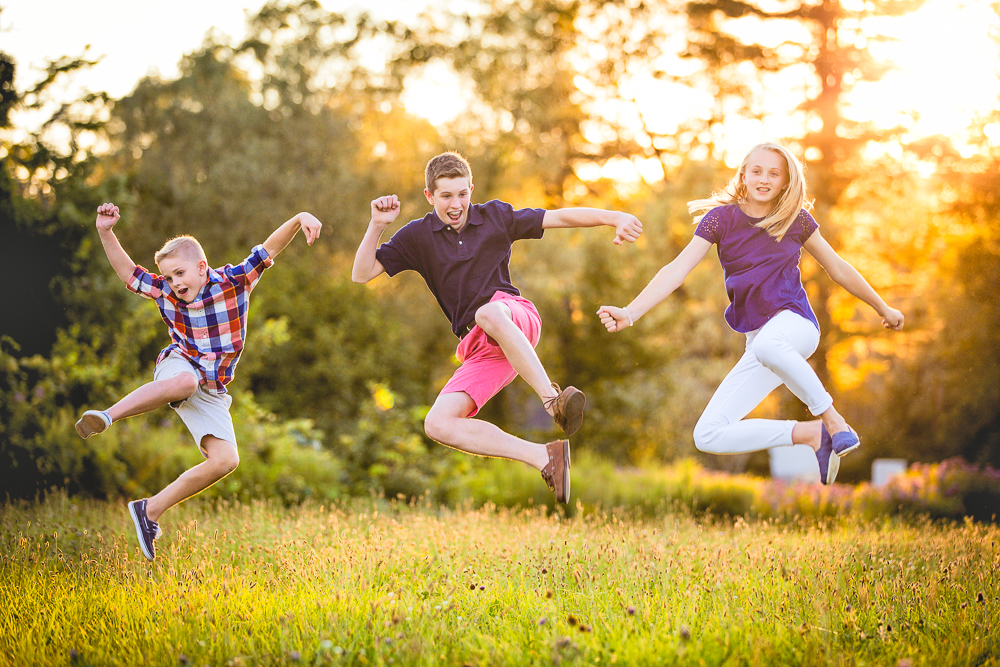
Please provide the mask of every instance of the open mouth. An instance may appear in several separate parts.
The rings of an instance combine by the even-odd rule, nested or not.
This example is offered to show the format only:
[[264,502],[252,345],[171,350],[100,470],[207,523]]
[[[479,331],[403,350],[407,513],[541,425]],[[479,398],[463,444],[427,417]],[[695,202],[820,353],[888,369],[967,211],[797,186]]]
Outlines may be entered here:
[[447,212],[448,218],[454,222],[456,222],[460,220],[462,213],[461,209],[457,211],[451,211]]

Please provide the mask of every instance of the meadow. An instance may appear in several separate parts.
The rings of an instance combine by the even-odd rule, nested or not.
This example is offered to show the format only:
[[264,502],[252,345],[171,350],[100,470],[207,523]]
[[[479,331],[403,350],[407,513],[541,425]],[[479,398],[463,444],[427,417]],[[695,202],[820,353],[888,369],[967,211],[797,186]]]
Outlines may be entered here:
[[580,509],[571,517],[548,509],[442,508],[427,502],[364,500],[332,505],[193,499],[166,516],[155,563],[140,556],[123,504],[77,500],[56,494],[41,502],[0,505],[0,665],[620,665],[675,664],[993,665],[1000,662],[998,586],[1000,575],[1000,529],[996,524],[887,518],[880,521],[840,518],[789,521],[700,518],[676,511],[657,515]]

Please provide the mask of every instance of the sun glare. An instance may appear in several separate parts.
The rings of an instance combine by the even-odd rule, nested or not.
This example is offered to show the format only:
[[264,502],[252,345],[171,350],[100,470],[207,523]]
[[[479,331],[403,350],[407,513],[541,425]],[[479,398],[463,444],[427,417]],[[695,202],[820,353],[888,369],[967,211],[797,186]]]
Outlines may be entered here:
[[919,10],[901,18],[872,20],[864,24],[869,31],[897,38],[895,42],[869,45],[873,55],[896,63],[897,69],[878,82],[859,84],[850,96],[848,112],[857,120],[869,120],[883,127],[902,126],[915,136],[940,135],[959,138],[974,116],[996,106],[1000,92],[1000,46],[993,36],[998,28],[998,18],[987,0],[931,0]]

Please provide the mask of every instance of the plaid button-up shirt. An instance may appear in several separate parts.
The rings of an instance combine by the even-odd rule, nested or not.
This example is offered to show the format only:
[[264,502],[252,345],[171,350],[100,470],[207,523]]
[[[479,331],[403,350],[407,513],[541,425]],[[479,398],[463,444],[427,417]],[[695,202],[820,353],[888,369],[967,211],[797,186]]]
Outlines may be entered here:
[[172,351],[178,352],[198,370],[205,389],[211,393],[226,394],[225,385],[232,380],[234,371],[244,346],[247,322],[249,295],[265,269],[274,263],[262,245],[257,245],[243,263],[208,270],[208,281],[194,301],[188,304],[177,297],[163,278],[138,265],[127,286],[129,290],[156,302],[162,319],[167,325],[173,342],[161,351],[157,364]]

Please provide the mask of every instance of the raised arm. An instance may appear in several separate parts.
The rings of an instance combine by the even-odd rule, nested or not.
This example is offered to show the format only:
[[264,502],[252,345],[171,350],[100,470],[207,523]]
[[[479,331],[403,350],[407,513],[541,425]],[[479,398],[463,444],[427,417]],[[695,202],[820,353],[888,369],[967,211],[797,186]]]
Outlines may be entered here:
[[127,285],[131,279],[136,268],[135,264],[123,248],[113,231],[114,226],[120,218],[119,208],[112,203],[104,203],[98,207],[97,212],[96,226],[103,246],[110,263],[118,276]]
[[388,195],[376,199],[371,202],[371,220],[356,254],[352,272],[352,282],[363,284],[368,282],[384,272],[384,267],[376,258],[376,252],[382,233],[396,218],[400,211],[400,205],[396,195]]
[[633,215],[621,212],[590,208],[566,208],[547,210],[544,215],[542,225],[544,229],[554,228],[573,228],[603,226],[608,226],[616,228],[616,236],[613,242],[617,245],[621,245],[623,240],[632,243],[638,238],[642,231],[641,222]]
[[833,280],[853,295],[871,306],[883,319],[883,326],[898,331],[903,328],[904,316],[900,311],[889,307],[852,264],[841,258],[817,230],[807,240],[803,246],[827,272]]
[[617,332],[630,326],[653,307],[662,301],[680,286],[692,270],[705,256],[712,244],[701,236],[695,236],[673,261],[661,268],[655,276],[632,302],[627,307],[601,306],[597,313],[609,332]]
[[273,258],[283,250],[291,241],[301,228],[305,234],[307,243],[310,247],[316,239],[320,236],[322,224],[316,217],[307,212],[300,212],[292,218],[283,223],[264,241],[263,245],[269,257]]

